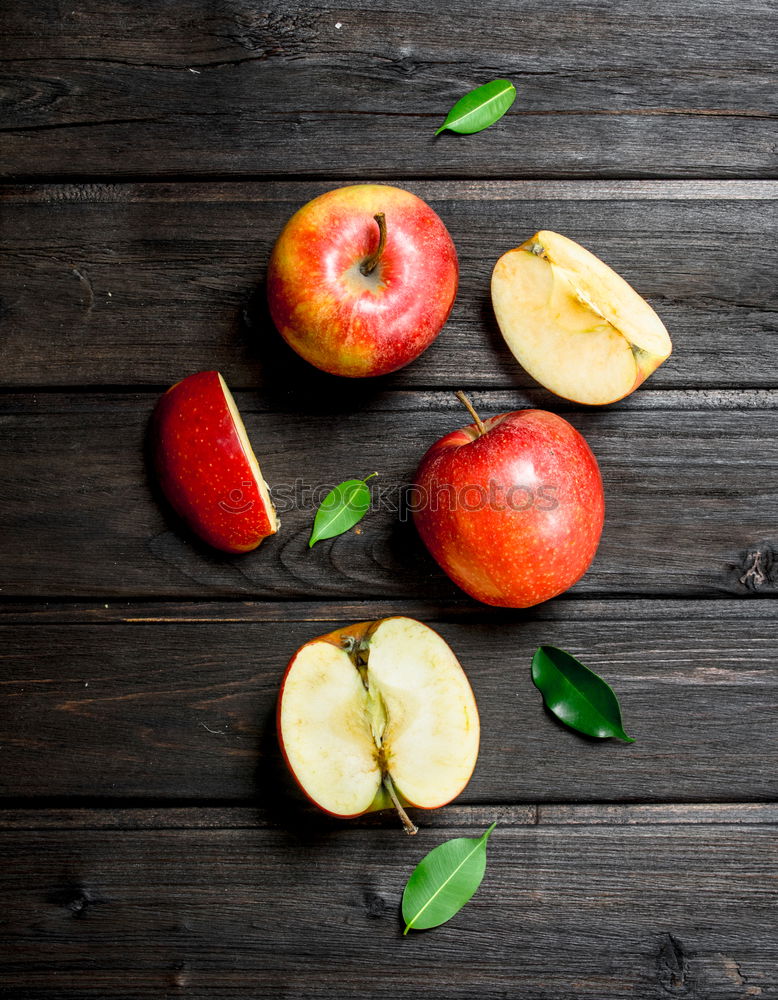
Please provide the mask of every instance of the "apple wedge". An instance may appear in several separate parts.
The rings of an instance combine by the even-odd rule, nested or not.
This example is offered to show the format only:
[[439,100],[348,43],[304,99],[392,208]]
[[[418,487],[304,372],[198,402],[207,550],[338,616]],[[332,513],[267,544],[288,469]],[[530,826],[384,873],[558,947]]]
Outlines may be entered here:
[[492,302],[498,325],[513,355],[534,379],[552,392],[572,401],[589,405],[611,403],[633,392],[671,353],[672,345],[666,328],[649,304],[620,276],[590,252],[568,238],[550,231],[540,231],[519,247],[504,254],[494,266],[491,283]]
[[394,617],[373,622],[359,623],[308,642],[293,655],[282,681],[277,714],[278,739],[290,771],[305,794],[322,810],[344,819],[395,806],[409,834],[417,831],[402,807],[439,808],[455,798],[467,784],[475,766],[479,744],[479,719],[475,698],[462,667],[443,638],[421,622],[405,617]]
[[221,375],[214,370],[191,375],[171,387],[157,403],[154,420],[154,455],[159,482],[172,507],[201,538],[216,548],[233,554],[255,549],[264,538],[275,533],[279,525],[269,492],[233,397]]

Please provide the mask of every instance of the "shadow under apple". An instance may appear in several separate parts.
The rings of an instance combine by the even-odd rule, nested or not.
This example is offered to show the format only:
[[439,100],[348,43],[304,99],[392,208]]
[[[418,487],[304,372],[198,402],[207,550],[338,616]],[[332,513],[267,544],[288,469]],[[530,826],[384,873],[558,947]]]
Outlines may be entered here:
[[266,404],[272,409],[283,410],[290,409],[303,414],[332,414],[344,411],[353,412],[369,406],[392,386],[392,375],[369,378],[346,378],[321,371],[300,357],[286,342],[277,330],[271,317],[266,294],[266,282],[262,280],[241,310],[238,334],[238,345],[259,372],[258,387]]

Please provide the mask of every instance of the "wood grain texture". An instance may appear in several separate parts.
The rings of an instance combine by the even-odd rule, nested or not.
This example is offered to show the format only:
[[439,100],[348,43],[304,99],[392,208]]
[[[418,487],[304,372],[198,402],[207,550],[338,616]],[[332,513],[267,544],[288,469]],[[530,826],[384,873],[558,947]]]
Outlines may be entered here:
[[[775,799],[778,792],[778,748],[774,707],[778,693],[774,656],[778,632],[778,607],[774,601],[753,604],[720,601],[715,620],[704,603],[679,602],[654,617],[602,608],[550,621],[531,612],[499,618],[441,623],[433,613],[422,616],[448,640],[470,677],[481,715],[481,752],[475,774],[460,800],[465,803],[638,802]],[[0,798],[6,805],[31,798],[61,802],[74,796],[108,805],[118,800],[254,802],[294,826],[305,815],[278,753],[274,712],[281,676],[291,655],[306,641],[350,622],[340,615],[329,622],[294,621],[292,610],[287,621],[144,620],[99,624],[73,614],[72,624],[0,624],[0,727],[3,759]],[[582,738],[546,714],[530,676],[531,655],[543,642],[567,648],[610,682],[621,700],[626,730],[638,740],[633,746]],[[392,612],[369,607],[351,621]]]
[[[454,803],[443,808],[423,813],[423,829],[443,831],[466,828],[484,828],[495,821],[501,829],[517,827],[666,825],[675,826],[773,826],[778,824],[778,802],[731,803],[681,803],[635,804],[624,803],[469,805]],[[0,834],[25,830],[120,830],[124,831],[278,829],[286,825],[274,811],[257,805],[145,805],[119,806],[109,809],[76,806],[54,808],[30,803],[27,807],[11,807],[0,809]],[[338,823],[318,810],[312,809],[304,814],[304,830],[330,833],[354,829],[357,824],[369,837],[375,829],[398,831],[396,818],[389,812],[368,814],[355,821]]]
[[[771,43],[777,28],[775,9],[766,1],[689,3],[682,10],[671,0],[644,3],[562,0],[550,11],[538,0],[511,4],[493,0],[475,7],[461,0],[447,4],[445,15],[411,2],[385,4],[379,14],[359,0],[313,5],[272,0],[260,8],[246,0],[180,0],[157,11],[115,0],[91,0],[74,10],[48,1],[7,5],[0,23],[4,74],[3,176],[72,176],[313,174],[331,177],[412,175],[525,177],[770,176],[774,173],[775,109]],[[450,107],[467,90],[494,77],[510,77],[520,94],[507,119],[474,140],[432,134]]]
[[[0,548],[4,571],[3,596],[205,597],[242,596],[281,599],[355,599],[398,598],[446,601],[463,597],[423,549],[410,520],[403,520],[405,490],[425,449],[445,433],[466,423],[461,405],[450,393],[390,393],[363,387],[340,399],[282,397],[259,402],[254,394],[238,393],[237,400],[279,508],[282,530],[253,553],[233,558],[199,544],[164,505],[144,462],[144,440],[155,397],[143,394],[0,396],[0,464],[13,471],[0,496],[4,528]],[[603,539],[593,567],[571,593],[612,597],[632,595],[681,596],[776,594],[775,530],[778,502],[773,486],[778,450],[778,410],[722,411],[624,410],[617,408],[567,414],[587,438],[601,465],[608,504]],[[373,484],[374,510],[349,534],[307,548],[315,503],[338,481],[377,470],[381,477]],[[484,393],[473,396],[484,415],[520,408],[525,400],[520,392]]]
[[[273,327],[265,302],[264,278],[271,248],[292,211],[336,183],[56,185],[5,190],[0,275],[0,324],[5,352],[0,386],[148,385],[166,387],[190,372],[218,367],[233,387],[261,387],[282,398],[297,389],[303,396],[351,393],[355,386],[319,373],[287,348]],[[645,389],[775,387],[778,362],[776,274],[778,262],[773,234],[777,183],[648,182],[616,185],[611,182],[436,182],[401,182],[430,202],[450,229],[460,255],[460,288],[452,315],[441,336],[419,360],[379,384],[396,387],[459,387],[464,375],[470,386],[536,386],[505,347],[492,313],[489,286],[496,258],[542,228],[556,229],[585,244],[628,279],[658,310],[675,340],[675,353],[650,379]]]
[[517,623],[528,617],[537,622],[586,621],[597,617],[656,623],[668,618],[692,616],[698,622],[717,621],[722,617],[747,616],[757,629],[763,621],[771,621],[776,607],[769,601],[744,601],[738,598],[705,601],[679,598],[595,598],[591,597],[556,599],[523,611],[510,612],[478,603],[461,594],[459,598],[434,603],[418,598],[386,598],[379,600],[344,599],[279,601],[223,600],[114,600],[98,604],[88,602],[57,600],[49,602],[4,600],[0,606],[0,622],[4,625],[78,625],[193,623],[235,624],[257,622],[302,622],[319,623],[366,620],[401,614],[419,618],[434,615],[435,621],[452,622],[502,623],[507,619]]
[[[157,1000],[161,998],[592,1000],[778,1000],[778,743],[776,731],[778,364],[775,281],[776,7],[764,1],[597,0],[450,2],[443,11],[405,0],[383,4],[179,0],[157,7],[120,0],[18,2],[0,8],[0,469],[0,996],[15,1000]],[[339,625],[396,613],[428,620],[453,646],[471,677],[483,721],[480,764],[457,804],[417,816],[422,832],[408,841],[390,812],[343,823],[321,813],[295,793],[278,751],[273,712],[283,666],[298,645]],[[423,450],[466,419],[449,390],[468,387],[485,415],[532,404],[562,412],[588,437],[603,466],[609,514],[597,563],[573,593],[523,613],[473,603],[445,579],[395,510]],[[431,203],[451,230],[461,258],[461,292],[443,335],[415,365],[375,384],[344,383],[311,370],[280,342],[265,308],[263,279],[272,243],[292,211],[323,190],[368,178],[403,184]],[[613,408],[585,411],[540,391],[505,351],[489,305],[489,278],[495,258],[542,226],[572,235],[625,275],[656,308],[671,330],[676,352],[641,391]],[[225,372],[282,510],[282,533],[249,557],[223,557],[196,543],[162,502],[146,464],[147,422],[158,391],[203,367]],[[398,904],[412,866],[444,838],[479,833],[496,819],[487,876],[476,898],[444,929],[402,939]],[[534,648],[547,641],[572,650],[618,691],[633,746],[580,738],[545,713],[528,669]],[[377,469],[386,500],[351,533],[307,550],[312,511],[292,483],[326,486]],[[471,87],[497,76],[512,78],[519,96],[507,118],[478,136],[432,135],[452,103]]]
[[[422,830],[413,841],[390,829],[287,830],[264,826],[133,829],[112,828],[4,829],[0,834],[3,857],[2,982],[17,1000],[186,996],[195,997],[364,998],[428,997],[443,998],[531,996],[544,1000],[685,996],[715,1000],[778,996],[775,893],[778,872],[775,824],[704,824],[562,826],[501,822],[490,841],[487,874],[476,896],[445,928],[402,938],[398,904],[409,872],[423,854],[449,836],[474,836],[485,827],[482,815],[460,816],[460,825]],[[738,919],[732,920],[733,899],[738,901]]]

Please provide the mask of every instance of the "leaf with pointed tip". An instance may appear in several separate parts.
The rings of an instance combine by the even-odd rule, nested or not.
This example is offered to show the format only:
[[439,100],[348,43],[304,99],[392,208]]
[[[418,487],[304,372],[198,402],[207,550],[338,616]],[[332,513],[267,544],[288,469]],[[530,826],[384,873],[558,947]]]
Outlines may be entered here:
[[535,654],[532,663],[532,680],[543,696],[547,708],[562,722],[585,735],[600,738],[614,737],[629,743],[635,742],[623,729],[619,702],[614,692],[604,680],[567,652],[552,646],[540,646]]
[[313,546],[316,542],[342,534],[359,522],[369,509],[371,496],[367,481],[378,473],[373,473],[364,480],[354,479],[345,481],[333,489],[323,500],[316,514],[312,532],[309,542],[309,547]]
[[474,89],[462,97],[450,110],[443,124],[435,131],[436,136],[446,129],[463,134],[472,134],[482,131],[500,119],[510,108],[516,98],[516,89],[509,80],[497,79]]
[[406,925],[404,932],[433,928],[447,922],[469,901],[480,885],[485,872],[486,862],[486,841],[497,823],[493,823],[480,838],[456,838],[442,844],[430,851],[416,867],[410,877],[404,891],[402,902],[402,912]]

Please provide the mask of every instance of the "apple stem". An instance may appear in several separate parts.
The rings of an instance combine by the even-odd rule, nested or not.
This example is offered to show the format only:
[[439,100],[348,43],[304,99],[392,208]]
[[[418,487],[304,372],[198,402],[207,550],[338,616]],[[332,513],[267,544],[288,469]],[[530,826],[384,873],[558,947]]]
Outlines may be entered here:
[[383,778],[383,783],[401,819],[407,835],[414,835],[418,832],[418,828],[409,817],[400,802],[391,779],[387,772]]
[[361,265],[360,270],[362,274],[366,276],[370,275],[378,264],[384,250],[386,242],[386,222],[384,213],[378,213],[374,217],[379,229],[379,242],[375,251],[366,258]]
[[485,425],[474,408],[471,402],[464,392],[460,390],[456,392],[456,396],[469,412],[478,430],[479,436],[487,433]]

